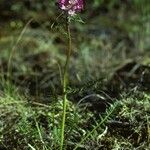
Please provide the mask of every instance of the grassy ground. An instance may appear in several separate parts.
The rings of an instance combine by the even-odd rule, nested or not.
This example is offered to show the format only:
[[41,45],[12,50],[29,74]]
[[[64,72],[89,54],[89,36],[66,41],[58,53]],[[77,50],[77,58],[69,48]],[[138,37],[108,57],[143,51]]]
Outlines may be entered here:
[[[101,8],[95,4],[95,11],[87,12],[82,16],[85,23],[72,23],[71,28],[72,33],[73,49],[69,70],[68,102],[65,135],[65,144],[64,149],[70,150],[74,149],[99,150],[118,150],[125,149],[148,150],[150,146],[150,74],[149,27],[148,18],[149,16],[148,11],[142,11],[136,3],[132,6],[128,4],[124,4],[120,6],[110,3],[107,7],[102,3]],[[15,150],[25,150],[29,149],[34,150],[59,150],[61,130],[62,110],[63,101],[62,100],[62,88],[61,79],[63,67],[65,61],[66,39],[65,32],[62,25],[63,21],[60,19],[52,29],[50,27],[56,17],[54,12],[49,13],[24,10],[28,13],[20,19],[19,15],[14,19],[10,18],[7,21],[1,22],[0,33],[0,149]],[[99,15],[97,12],[98,9],[102,9]],[[35,18],[32,20],[28,19],[31,17]],[[87,10],[90,8],[87,4]]]

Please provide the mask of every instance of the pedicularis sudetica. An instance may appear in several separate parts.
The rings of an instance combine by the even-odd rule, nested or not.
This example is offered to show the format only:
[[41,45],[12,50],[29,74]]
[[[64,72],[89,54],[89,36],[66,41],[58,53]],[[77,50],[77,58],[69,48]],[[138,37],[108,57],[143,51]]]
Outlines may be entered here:
[[68,39],[68,46],[66,60],[63,73],[63,80],[62,78],[63,84],[63,113],[62,120],[61,133],[61,137],[60,150],[62,150],[64,145],[64,139],[65,123],[66,117],[67,101],[67,72],[70,59],[71,53],[71,49],[72,49],[71,47],[72,43],[71,39],[70,24],[71,18],[76,16],[77,13],[82,11],[84,7],[84,1],[82,0],[58,0],[57,2],[59,7],[63,13],[65,16],[66,14],[66,27]]

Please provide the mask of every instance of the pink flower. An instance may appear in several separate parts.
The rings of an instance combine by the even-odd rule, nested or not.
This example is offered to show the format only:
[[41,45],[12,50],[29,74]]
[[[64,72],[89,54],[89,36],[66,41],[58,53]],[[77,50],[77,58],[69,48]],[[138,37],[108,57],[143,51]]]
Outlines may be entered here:
[[58,0],[58,2],[60,9],[64,10],[65,11],[70,15],[72,16],[77,12],[81,12],[79,11],[83,10],[84,5],[83,0]]

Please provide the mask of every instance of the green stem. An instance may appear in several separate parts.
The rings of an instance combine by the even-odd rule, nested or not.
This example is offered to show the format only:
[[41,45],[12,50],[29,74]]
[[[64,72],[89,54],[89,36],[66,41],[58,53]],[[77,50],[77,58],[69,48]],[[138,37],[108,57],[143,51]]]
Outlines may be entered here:
[[[21,32],[15,44],[12,48],[10,54],[7,67],[7,86],[9,86],[10,81],[12,73],[12,65],[11,67],[12,63],[11,65],[13,57],[15,53],[16,49],[24,34],[27,28],[33,20],[33,18],[29,20]],[[8,89],[9,91],[10,93],[10,89]]]
[[65,124],[66,117],[67,101],[67,71],[70,59],[71,51],[71,35],[69,23],[68,17],[67,16],[66,21],[67,32],[68,38],[68,47],[66,60],[64,68],[63,81],[63,113],[62,122],[61,137],[60,150],[63,150],[64,140]]

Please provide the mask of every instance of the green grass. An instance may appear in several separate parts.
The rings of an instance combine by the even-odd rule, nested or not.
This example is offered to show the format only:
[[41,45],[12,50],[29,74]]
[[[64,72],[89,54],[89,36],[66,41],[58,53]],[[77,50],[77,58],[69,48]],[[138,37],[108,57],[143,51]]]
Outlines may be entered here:
[[[106,149],[127,149],[131,148],[132,149],[137,148],[148,149],[149,145],[150,135],[149,131],[150,129],[150,117],[149,112],[150,108],[150,95],[143,92],[144,93],[135,91],[130,95],[125,94],[118,100],[115,101],[105,113],[100,115],[98,120],[93,114],[93,113],[74,104],[70,102],[68,107],[65,134],[65,149],[89,149],[93,148],[95,149],[99,148]],[[62,105],[62,101],[61,96],[58,102],[47,105],[41,104],[37,102],[31,102],[23,95],[19,94],[19,91],[14,87],[11,92],[7,93],[7,90],[1,94],[0,103],[0,136],[1,134],[0,141],[0,145],[9,149],[30,149],[43,150],[58,149],[60,140],[61,127]],[[116,126],[120,124],[120,127]]]

